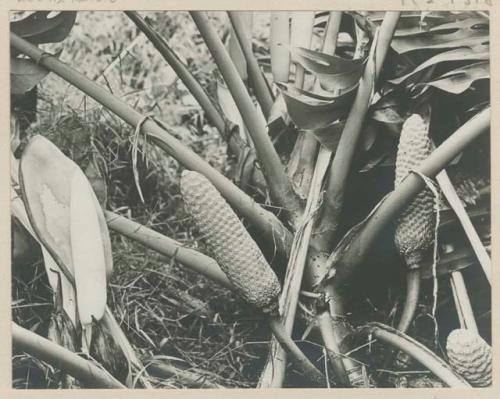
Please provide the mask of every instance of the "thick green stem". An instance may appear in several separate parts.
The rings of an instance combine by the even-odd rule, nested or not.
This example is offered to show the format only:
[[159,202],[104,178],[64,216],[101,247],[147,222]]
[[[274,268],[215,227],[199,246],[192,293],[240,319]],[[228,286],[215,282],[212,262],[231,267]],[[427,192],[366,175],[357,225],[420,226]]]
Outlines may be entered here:
[[[340,288],[345,286],[350,278],[359,268],[372,246],[388,224],[409,204],[420,191],[426,187],[422,179],[417,174],[413,173],[405,178],[398,187],[383,201],[343,253],[341,257],[334,265],[336,272],[332,280],[333,287]],[[431,178],[435,176],[444,168],[476,138],[489,131],[491,111],[489,107],[472,118],[435,149],[427,159],[423,161],[417,171],[421,174]]]
[[83,383],[87,388],[126,388],[105,370],[92,362],[84,359],[67,349],[20,326],[12,322],[12,338],[13,346],[17,349],[27,353],[74,377]]
[[216,63],[233,97],[254,144],[259,162],[262,166],[272,197],[276,200],[277,204],[283,207],[293,215],[299,213],[302,205],[294,192],[286,174],[284,168],[268,134],[264,119],[259,117],[258,112],[246,88],[222,42],[210,22],[206,12],[200,11],[190,11],[191,15]]
[[[143,130],[147,133],[149,139],[176,159],[187,168],[201,173],[208,178],[234,208],[250,222],[254,224],[263,235],[267,237],[270,243],[274,243],[277,252],[286,256],[291,248],[292,235],[283,225],[275,215],[259,206],[255,201],[204,160],[153,121],[148,118],[142,125]],[[19,51],[27,55],[87,94],[135,128],[144,118],[141,114],[124,102],[120,100],[82,74],[63,63],[55,57],[48,55],[27,41],[12,32],[10,38],[11,45]]]
[[412,321],[417,308],[419,298],[420,294],[420,269],[412,269],[407,271],[407,275],[406,278],[407,282],[405,304],[404,304],[399,323],[397,329],[403,332],[407,331]]
[[285,329],[279,318],[271,317],[269,320],[269,324],[277,340],[285,351],[289,354],[291,359],[297,368],[313,385],[313,386],[322,387],[326,386],[326,378],[310,361],[298,347],[285,330]]
[[255,95],[265,117],[267,119],[274,101],[268,84],[253,52],[251,37],[249,38],[239,11],[228,11],[228,13],[230,20],[247,63],[248,70],[252,85],[255,91]]
[[317,228],[318,234],[316,238],[321,247],[327,250],[335,238],[344,201],[344,194],[346,183],[350,170],[357,143],[362,130],[363,123],[369,107],[372,93],[378,76],[379,76],[395,30],[399,20],[400,12],[387,12],[381,25],[377,41],[373,43],[375,54],[375,61],[368,60],[364,73],[344,127],[330,170],[327,185],[327,191],[320,221]]

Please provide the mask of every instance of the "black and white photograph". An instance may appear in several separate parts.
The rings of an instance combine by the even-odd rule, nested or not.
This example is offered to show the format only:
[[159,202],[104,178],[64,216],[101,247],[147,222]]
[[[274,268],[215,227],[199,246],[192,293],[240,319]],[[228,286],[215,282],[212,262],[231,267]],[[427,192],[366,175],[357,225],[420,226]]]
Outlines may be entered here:
[[16,390],[122,389],[351,388],[487,388],[492,386],[492,326],[490,80],[490,11],[465,7],[461,10],[228,10],[151,10],[86,10],[21,9],[9,10],[10,71],[10,133],[4,153],[10,150],[10,269],[11,389]]

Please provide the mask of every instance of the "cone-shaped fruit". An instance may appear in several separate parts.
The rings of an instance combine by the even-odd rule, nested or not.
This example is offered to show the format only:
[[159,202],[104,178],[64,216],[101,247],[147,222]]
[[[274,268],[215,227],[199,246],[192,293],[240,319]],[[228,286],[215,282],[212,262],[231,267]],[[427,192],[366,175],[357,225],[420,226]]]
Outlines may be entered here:
[[186,209],[199,230],[201,236],[210,251],[239,293],[250,303],[269,313],[276,311],[280,290],[280,285],[277,277],[267,262],[259,248],[253,240],[235,213],[213,185],[200,173],[189,171],[184,171],[181,178],[181,190]]
[[492,353],[491,348],[478,334],[466,329],[455,329],[448,335],[446,348],[450,364],[457,373],[461,375],[472,385],[478,387],[483,387],[490,386],[492,382]]

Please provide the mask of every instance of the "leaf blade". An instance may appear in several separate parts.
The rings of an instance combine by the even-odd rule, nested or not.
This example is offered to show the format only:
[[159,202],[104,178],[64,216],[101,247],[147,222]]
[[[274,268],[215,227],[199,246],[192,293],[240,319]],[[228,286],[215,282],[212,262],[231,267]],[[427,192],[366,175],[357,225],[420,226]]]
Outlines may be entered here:
[[104,314],[106,306],[106,263],[104,251],[101,239],[101,230],[95,206],[95,196],[89,183],[82,172],[78,170],[73,175],[71,182],[70,221],[70,230],[71,244],[77,301],[78,313],[83,326],[91,325],[93,320],[100,320]]

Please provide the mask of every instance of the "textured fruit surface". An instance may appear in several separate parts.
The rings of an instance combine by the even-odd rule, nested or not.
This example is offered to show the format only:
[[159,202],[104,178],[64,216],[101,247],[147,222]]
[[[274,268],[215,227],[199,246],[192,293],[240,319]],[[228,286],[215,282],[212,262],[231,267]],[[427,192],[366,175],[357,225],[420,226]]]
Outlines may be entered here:
[[[434,218],[433,214],[434,196],[429,189],[425,188],[415,198],[398,219],[395,236],[395,243],[400,254],[404,255],[409,267],[416,267],[423,252],[429,247],[433,240],[434,230]],[[414,114],[407,119],[403,125],[397,153],[395,186],[396,188],[411,171],[417,169],[420,165],[431,153],[432,145],[428,136],[426,123],[419,114]]]
[[491,385],[492,381],[492,353],[491,348],[480,336],[475,333],[465,329],[456,329],[448,335],[446,348],[450,364],[456,372],[464,377],[472,385],[478,387],[483,387]]
[[187,212],[189,213],[200,232],[202,238],[211,253],[237,290],[248,302],[260,308],[266,312],[272,312],[276,310],[280,289],[280,285],[277,277],[267,262],[262,253],[232,209],[212,184],[202,175],[196,172],[184,171],[181,178],[181,191]]

